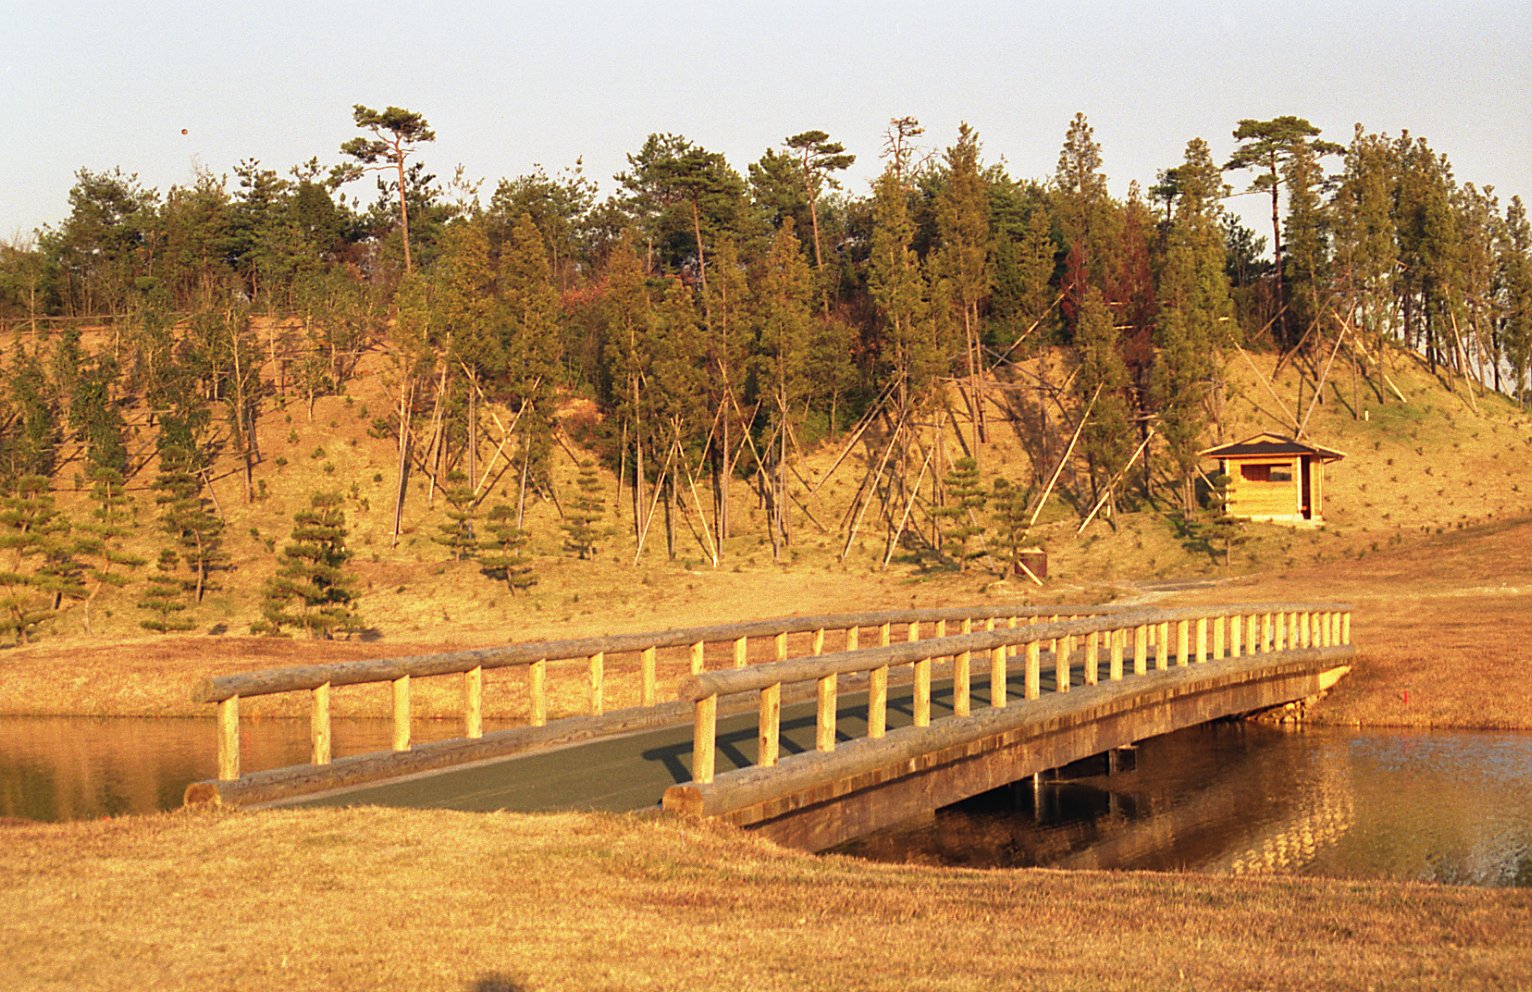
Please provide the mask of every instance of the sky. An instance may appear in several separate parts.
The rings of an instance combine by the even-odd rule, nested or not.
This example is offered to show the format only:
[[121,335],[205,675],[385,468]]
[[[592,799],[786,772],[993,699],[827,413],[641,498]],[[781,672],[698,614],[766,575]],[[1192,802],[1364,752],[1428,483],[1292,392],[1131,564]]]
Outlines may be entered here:
[[[460,165],[490,193],[499,178],[582,163],[604,194],[650,132],[677,132],[744,168],[790,134],[820,128],[859,157],[844,182],[860,195],[878,170],[882,135],[891,117],[916,116],[931,151],[951,144],[963,120],[979,130],[985,162],[1002,161],[1016,178],[1050,177],[1070,118],[1082,111],[1093,125],[1114,195],[1180,161],[1188,139],[1203,137],[1221,162],[1233,149],[1232,131],[1241,118],[1307,117],[1333,141],[1348,142],[1355,123],[1393,135],[1406,128],[1451,158],[1458,180],[1496,187],[1503,199],[1532,194],[1532,8],[1525,0],[1202,2],[830,2],[416,3],[161,3],[0,0],[0,103],[11,123],[0,149],[0,240],[26,239],[41,225],[63,221],[76,170],[120,167],[158,190],[192,181],[199,168],[223,175],[252,157],[280,171],[315,156],[328,166],[354,130],[352,105],[401,106],[425,115],[438,137],[419,157],[442,178]],[[1244,195],[1230,202],[1260,232],[1270,201]],[[371,179],[351,188],[371,200]]]

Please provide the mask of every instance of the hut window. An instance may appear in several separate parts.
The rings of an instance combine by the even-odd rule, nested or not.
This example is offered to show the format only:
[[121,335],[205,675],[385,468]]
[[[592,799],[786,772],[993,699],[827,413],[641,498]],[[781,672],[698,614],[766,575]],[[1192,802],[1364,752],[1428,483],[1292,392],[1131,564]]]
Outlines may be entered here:
[[1240,469],[1241,476],[1245,481],[1258,482],[1270,481],[1271,466],[1263,464],[1241,464]]
[[1274,483],[1285,483],[1293,481],[1292,470],[1288,467],[1284,467],[1270,466],[1269,473],[1267,481]]

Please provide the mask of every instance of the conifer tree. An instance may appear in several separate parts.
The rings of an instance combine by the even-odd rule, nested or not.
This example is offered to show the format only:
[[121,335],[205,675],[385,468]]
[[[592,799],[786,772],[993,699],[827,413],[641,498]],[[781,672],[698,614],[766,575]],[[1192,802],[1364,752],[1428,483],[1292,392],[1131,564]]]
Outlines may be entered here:
[[348,532],[345,525],[344,498],[340,493],[316,493],[311,497],[310,508],[295,514],[290,543],[284,547],[277,573],[267,584],[263,604],[264,624],[258,625],[263,633],[280,634],[284,627],[300,628],[316,639],[333,639],[336,633],[356,628],[360,621],[354,605],[357,597],[352,579],[344,568],[351,555],[345,542]]
[[123,539],[128,532],[127,519],[132,503],[124,491],[125,484],[120,471],[108,465],[90,465],[87,476],[92,485],[90,519],[76,525],[75,552],[83,559],[84,573],[91,585],[84,599],[84,626],[86,634],[92,634],[92,609],[96,599],[106,587],[122,589],[129,581],[128,573],[146,564],[143,559],[124,550]]
[[154,573],[149,576],[143,595],[137,605],[152,615],[140,620],[140,626],[148,630],[163,633],[191,630],[194,625],[190,618],[181,615],[188,610],[185,584],[179,573],[179,557],[174,549],[161,550]]
[[516,512],[508,504],[497,502],[489,510],[484,527],[485,535],[479,542],[477,559],[485,575],[505,582],[508,591],[513,595],[536,584],[531,561],[524,551],[528,535],[516,523]]
[[992,510],[995,541],[1003,567],[1002,574],[1008,576],[1016,573],[1022,550],[1027,547],[1030,528],[1029,515],[1031,490],[1013,484],[1005,477],[995,479],[988,504]]
[[940,243],[935,264],[950,290],[949,305],[955,310],[963,333],[966,394],[972,422],[972,450],[977,453],[986,433],[981,379],[984,365],[981,312],[989,294],[992,268],[989,252],[991,237],[988,191],[979,167],[979,144],[977,132],[965,122],[960,127],[957,143],[946,150],[947,182],[937,197],[936,210]]
[[758,377],[767,396],[771,412],[768,420],[771,444],[765,453],[770,480],[769,519],[774,557],[791,539],[788,488],[788,477],[794,432],[801,423],[808,383],[805,376],[810,338],[814,324],[812,279],[789,218],[778,232],[760,270],[755,292],[759,330]]
[[222,549],[223,522],[206,496],[195,450],[187,442],[184,427],[177,418],[167,417],[161,423],[160,471],[153,482],[156,503],[160,508],[160,525],[176,545],[178,557],[193,575],[186,585],[194,603],[200,603],[210,583],[211,574],[225,559]]
[[548,476],[548,456],[553,446],[554,393],[561,376],[561,343],[559,333],[560,299],[552,281],[544,238],[529,213],[522,213],[514,225],[501,263],[500,280],[509,335],[505,347],[508,357],[508,375],[514,404],[522,411],[517,425],[521,435],[521,459],[531,477],[540,481]]
[[45,476],[25,475],[17,483],[14,493],[0,500],[0,630],[15,637],[18,644],[27,644],[34,629],[57,612],[63,597],[79,594],[78,566],[72,558],[68,521],[56,510]]
[[569,500],[562,526],[565,533],[564,549],[583,559],[594,557],[598,540],[601,535],[599,527],[604,515],[604,501],[601,495],[601,483],[595,463],[589,459],[585,459],[580,464],[577,486],[579,491]]
[[1080,359],[1080,370],[1075,379],[1075,392],[1089,412],[1081,437],[1092,485],[1093,503],[1100,499],[1103,489],[1129,456],[1133,446],[1131,413],[1126,397],[1130,377],[1120,349],[1121,340],[1104,297],[1099,289],[1090,286],[1077,315],[1075,341]]
[[446,521],[438,526],[438,533],[432,538],[435,542],[445,547],[453,560],[466,560],[473,557],[479,545],[475,533],[476,502],[467,478],[460,472],[454,471],[447,476],[444,492],[448,504],[445,510]]
[[953,463],[944,480],[948,502],[933,512],[938,518],[944,545],[960,570],[965,570],[973,559],[983,554],[983,548],[971,548],[976,540],[982,540],[985,530],[982,513],[990,494],[982,487],[977,463],[972,457],[963,457]]

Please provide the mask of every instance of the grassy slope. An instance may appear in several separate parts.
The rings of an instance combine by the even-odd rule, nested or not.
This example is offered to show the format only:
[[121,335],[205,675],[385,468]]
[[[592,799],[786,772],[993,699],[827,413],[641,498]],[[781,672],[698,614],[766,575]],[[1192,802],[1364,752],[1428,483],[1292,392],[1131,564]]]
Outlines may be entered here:
[[1525,988],[1532,982],[1532,893],[1318,879],[1211,878],[1191,875],[939,870],[806,856],[727,831],[625,817],[354,810],[221,815],[184,813],[92,823],[0,827],[0,946],[12,986],[33,989],[411,989],[415,990],[808,988],[927,989]]

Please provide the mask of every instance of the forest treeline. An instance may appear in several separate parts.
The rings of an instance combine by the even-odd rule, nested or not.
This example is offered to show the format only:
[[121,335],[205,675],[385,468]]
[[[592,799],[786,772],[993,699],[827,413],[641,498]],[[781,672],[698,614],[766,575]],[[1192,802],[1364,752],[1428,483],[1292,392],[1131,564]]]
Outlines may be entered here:
[[[25,243],[0,245],[0,315],[19,343],[6,358],[0,429],[0,488],[16,506],[57,472],[63,450],[78,453],[100,526],[113,527],[124,480],[155,466],[157,507],[176,543],[159,571],[200,594],[211,560],[203,557],[206,480],[215,456],[235,457],[247,499],[255,497],[259,415],[274,395],[306,399],[344,391],[364,353],[384,355],[393,399],[371,429],[397,446],[396,538],[411,472],[425,472],[469,516],[509,472],[518,496],[495,520],[520,527],[528,495],[558,500],[551,470],[560,397],[587,395],[604,414],[592,448],[617,475],[639,551],[659,518],[673,554],[681,519],[716,563],[733,532],[731,488],[747,485],[778,554],[811,513],[802,454],[823,441],[865,451],[865,474],[839,525],[847,550],[870,515],[890,547],[906,541],[959,561],[986,502],[998,513],[999,546],[1019,547],[1053,468],[1077,450],[1094,509],[1142,500],[1158,477],[1172,502],[1191,510],[1199,449],[1221,425],[1225,369],[1240,349],[1276,350],[1322,380],[1389,399],[1389,350],[1409,347],[1440,371],[1532,402],[1532,233],[1522,201],[1455,178],[1448,159],[1416,136],[1373,134],[1360,127],[1341,145],[1299,117],[1239,121],[1231,160],[1218,163],[1203,139],[1124,200],[1109,194],[1101,148],[1083,114],[1069,123],[1052,177],[1019,179],[986,157],[977,131],[965,124],[944,148],[911,117],[889,122],[872,188],[859,194],[838,180],[856,157],[821,130],[788,136],[741,170],[679,134],[651,134],[604,198],[579,166],[485,183],[436,176],[425,163],[435,134],[419,112],[359,107],[333,167],[316,158],[282,173],[254,160],[159,194],[122,169],[78,172],[65,218]],[[1025,424],[1037,477],[984,488],[986,450],[999,424]],[[1271,198],[1271,229],[1248,229],[1225,206],[1235,191]],[[125,425],[130,410],[154,431],[149,454],[129,453]],[[1062,390],[1033,365],[1065,361]],[[373,201],[346,192],[369,174],[377,181]],[[90,347],[79,329],[106,328]]]

